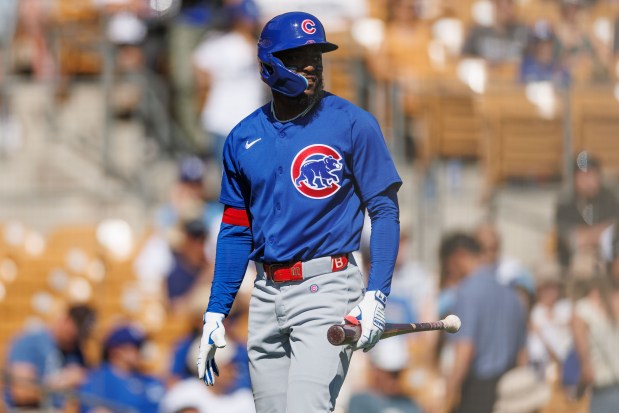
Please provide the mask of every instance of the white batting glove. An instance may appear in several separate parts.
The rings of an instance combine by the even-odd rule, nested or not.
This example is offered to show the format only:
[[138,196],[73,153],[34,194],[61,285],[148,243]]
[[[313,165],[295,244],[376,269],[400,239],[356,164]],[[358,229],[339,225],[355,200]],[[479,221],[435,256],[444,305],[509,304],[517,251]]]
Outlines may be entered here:
[[215,376],[219,376],[219,371],[214,358],[215,354],[217,348],[221,348],[226,346],[225,335],[225,330],[223,324],[224,314],[208,312],[206,312],[203,319],[204,323],[203,329],[197,361],[198,373],[198,378],[203,380],[208,387],[214,385],[215,380]]
[[369,351],[379,340],[383,332],[385,324],[385,315],[384,310],[386,302],[386,297],[381,291],[367,291],[364,296],[361,302],[348,314],[346,318],[354,317],[358,321],[361,326],[362,330],[361,336],[357,343],[354,345],[354,349],[358,349],[363,348],[365,352]]

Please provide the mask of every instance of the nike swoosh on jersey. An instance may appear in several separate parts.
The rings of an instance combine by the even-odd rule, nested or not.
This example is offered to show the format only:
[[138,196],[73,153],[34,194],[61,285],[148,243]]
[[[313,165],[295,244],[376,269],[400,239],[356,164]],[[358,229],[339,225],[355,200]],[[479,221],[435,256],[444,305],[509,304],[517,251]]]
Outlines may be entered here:
[[256,143],[262,139],[263,138],[258,138],[250,142],[248,141],[245,142],[245,149],[248,149]]

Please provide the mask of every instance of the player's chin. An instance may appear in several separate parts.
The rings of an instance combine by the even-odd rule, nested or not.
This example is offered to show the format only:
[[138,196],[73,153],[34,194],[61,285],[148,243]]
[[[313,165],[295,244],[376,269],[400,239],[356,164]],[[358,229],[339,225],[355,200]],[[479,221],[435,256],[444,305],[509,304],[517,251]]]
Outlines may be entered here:
[[322,92],[323,88],[323,83],[321,79],[317,79],[319,80],[311,80],[308,82],[308,86],[305,91],[304,94],[309,98],[311,98],[317,96]]

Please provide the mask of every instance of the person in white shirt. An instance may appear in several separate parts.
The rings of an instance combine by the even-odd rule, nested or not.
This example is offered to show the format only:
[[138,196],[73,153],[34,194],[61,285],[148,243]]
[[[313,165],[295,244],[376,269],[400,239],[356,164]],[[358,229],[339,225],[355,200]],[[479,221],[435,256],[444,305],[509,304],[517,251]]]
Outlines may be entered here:
[[547,369],[552,366],[561,366],[573,344],[570,325],[572,314],[572,304],[570,299],[564,297],[562,293],[563,284],[561,274],[561,266],[556,262],[545,262],[535,269],[536,287],[536,302],[532,309],[530,316],[530,329],[527,344],[530,362],[543,377],[548,373]]
[[193,55],[193,62],[197,78],[198,86],[205,97],[201,115],[202,127],[206,133],[209,144],[205,145],[216,159],[221,159],[225,139],[234,126],[266,101],[265,88],[260,78],[258,63],[256,56],[258,10],[253,0],[241,0],[240,2],[225,6],[223,10],[228,23],[228,30],[210,33],[198,46]]

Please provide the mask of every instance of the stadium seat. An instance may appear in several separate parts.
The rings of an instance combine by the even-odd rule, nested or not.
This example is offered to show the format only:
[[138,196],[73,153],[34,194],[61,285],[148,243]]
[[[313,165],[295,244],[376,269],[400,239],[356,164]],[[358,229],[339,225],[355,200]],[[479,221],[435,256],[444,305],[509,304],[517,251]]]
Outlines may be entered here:
[[479,112],[482,118],[482,143],[483,159],[488,182],[491,187],[510,179],[554,180],[562,174],[563,150],[563,127],[558,97],[555,101],[556,107],[553,113],[543,113],[538,106],[531,102],[524,87],[515,85],[487,91],[479,100]]
[[609,86],[596,88],[592,87],[574,89],[571,97],[572,109],[573,150],[575,154],[585,150],[599,157],[603,164],[605,173],[615,176],[619,175],[619,134],[619,102]]

